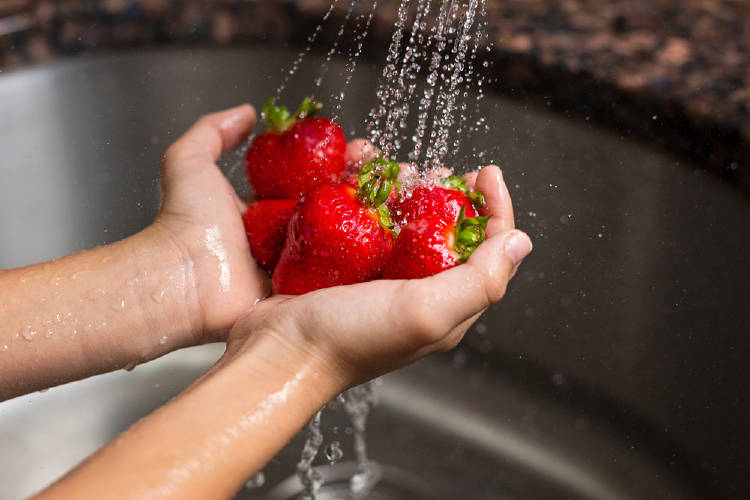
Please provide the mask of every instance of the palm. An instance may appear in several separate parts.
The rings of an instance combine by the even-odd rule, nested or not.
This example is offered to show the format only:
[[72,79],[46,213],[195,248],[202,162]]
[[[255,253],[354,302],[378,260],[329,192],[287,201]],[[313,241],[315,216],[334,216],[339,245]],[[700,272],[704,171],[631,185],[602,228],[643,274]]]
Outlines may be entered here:
[[241,215],[245,205],[237,196],[232,187],[215,164],[218,155],[234,146],[245,137],[255,116],[250,107],[239,109],[246,114],[238,119],[226,112],[205,116],[166,152],[162,174],[163,204],[157,221],[171,236],[186,258],[192,269],[206,340],[230,328],[243,312],[269,292],[268,277],[257,267],[250,254]]
[[507,255],[507,247],[514,238],[529,239],[514,229],[512,206],[499,169],[491,167],[469,177],[469,184],[476,184],[487,200],[485,213],[493,216],[493,223],[487,227],[488,239],[476,250],[467,263],[425,279],[411,280],[379,280],[360,284],[323,289],[300,296],[276,296],[259,303],[234,328],[229,339],[229,354],[239,352],[259,325],[282,343],[285,349],[293,349],[297,355],[314,356],[331,364],[331,370],[340,373],[343,368],[350,383],[358,383],[412,362],[433,352],[452,348],[482,311],[503,296],[508,281],[515,271],[517,259]]

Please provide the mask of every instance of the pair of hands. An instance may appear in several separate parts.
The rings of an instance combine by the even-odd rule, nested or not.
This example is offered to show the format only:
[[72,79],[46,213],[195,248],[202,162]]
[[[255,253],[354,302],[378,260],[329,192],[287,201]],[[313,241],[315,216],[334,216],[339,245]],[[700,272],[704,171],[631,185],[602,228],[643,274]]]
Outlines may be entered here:
[[[417,280],[384,280],[320,290],[300,296],[270,296],[269,279],[255,264],[249,251],[241,216],[246,206],[217,167],[216,162],[220,155],[236,147],[246,138],[256,122],[256,113],[250,105],[242,106],[204,116],[166,151],[162,171],[163,204],[153,227],[161,238],[173,245],[193,269],[194,280],[190,315],[198,320],[196,343],[227,339],[224,363],[251,351],[255,340],[262,337],[275,343],[282,354],[293,359],[306,359],[339,383],[342,390],[436,352],[454,348],[471,325],[487,307],[501,299],[520,262],[531,250],[531,242],[527,235],[515,229],[511,199],[499,168],[490,166],[467,176],[470,185],[484,194],[487,203],[482,214],[492,215],[486,232],[487,239],[465,264],[428,278]],[[358,161],[366,151],[356,140],[349,148],[349,161]]]

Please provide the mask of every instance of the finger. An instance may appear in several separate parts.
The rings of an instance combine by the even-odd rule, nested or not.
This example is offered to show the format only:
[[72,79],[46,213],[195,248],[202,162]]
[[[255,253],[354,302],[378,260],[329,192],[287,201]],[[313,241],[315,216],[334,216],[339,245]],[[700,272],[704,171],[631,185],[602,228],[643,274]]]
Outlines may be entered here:
[[205,115],[201,118],[166,151],[166,160],[196,156],[204,156],[211,162],[216,161],[220,155],[232,149],[248,136],[256,121],[256,113],[253,107],[247,104],[242,105],[222,111]]
[[454,349],[463,339],[466,333],[469,329],[485,310],[483,310],[462,322],[457,326],[440,342],[439,349],[443,351],[448,351]]
[[435,169],[428,172],[426,176],[427,180],[436,180],[446,178],[452,175],[452,171],[446,167],[439,167]]
[[445,326],[456,327],[503,297],[515,269],[532,249],[531,239],[522,231],[512,230],[498,234],[482,243],[466,263],[440,273],[429,278],[408,281],[404,286],[407,295],[404,299],[407,309],[417,316],[427,331],[445,331]]
[[244,213],[247,209],[249,203],[247,203],[244,199],[239,196],[233,191],[232,193],[235,204],[240,214],[244,214]]
[[474,171],[473,171],[464,175],[463,177],[466,181],[467,187],[469,190],[475,190],[477,175],[478,177],[478,172]]
[[485,205],[481,211],[483,215],[492,215],[487,228],[486,232],[489,237],[509,230],[515,228],[513,209],[511,198],[503,178],[501,170],[497,166],[491,165],[482,169],[477,176],[475,189],[483,194],[485,201]]
[[368,140],[360,138],[356,138],[347,144],[345,156],[346,164],[349,168],[359,167],[373,160],[377,156],[377,152],[373,144]]

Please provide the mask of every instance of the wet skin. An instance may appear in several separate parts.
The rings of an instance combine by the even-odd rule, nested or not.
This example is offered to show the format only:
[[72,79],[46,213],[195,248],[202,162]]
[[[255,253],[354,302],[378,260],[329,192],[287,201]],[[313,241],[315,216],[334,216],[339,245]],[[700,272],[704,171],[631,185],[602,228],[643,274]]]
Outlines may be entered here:
[[[320,290],[299,297],[276,296],[261,300],[269,292],[267,279],[250,258],[240,215],[245,206],[214,164],[219,155],[235,147],[248,135],[255,121],[254,109],[246,105],[204,117],[167,150],[162,171],[163,205],[154,224],[132,238],[55,261],[0,273],[0,294],[8,305],[3,309],[0,351],[0,400],[152,359],[177,348],[218,340],[227,340],[227,352],[213,368],[175,399],[140,421],[41,494],[38,498],[227,498],[282,447],[323,404],[347,388],[436,352],[453,348],[486,307],[501,299],[518,265],[531,249],[529,237],[515,229],[511,201],[499,168],[491,166],[468,176],[469,183],[486,196],[485,214],[493,215],[487,230],[488,238],[465,264],[422,280],[385,280]],[[360,142],[349,145],[350,162],[367,155],[367,146]]]

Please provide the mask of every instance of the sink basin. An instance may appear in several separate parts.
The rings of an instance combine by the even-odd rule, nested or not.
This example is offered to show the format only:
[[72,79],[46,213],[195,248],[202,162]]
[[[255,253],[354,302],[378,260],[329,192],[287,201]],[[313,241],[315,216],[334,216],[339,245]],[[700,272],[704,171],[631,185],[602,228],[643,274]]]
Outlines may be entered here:
[[[516,203],[518,224],[535,239],[535,250],[514,281],[507,298],[485,314],[458,349],[383,378],[377,387],[381,403],[371,414],[368,437],[372,459],[378,463],[384,479],[372,498],[505,499],[632,499],[747,498],[750,494],[746,455],[750,440],[745,424],[750,408],[747,386],[750,375],[748,329],[750,317],[746,287],[750,279],[750,204],[746,197],[694,165],[659,150],[523,103],[489,95],[483,105],[492,134],[475,136],[467,143],[502,165]],[[158,203],[157,167],[161,153],[199,114],[246,101],[259,104],[275,91],[282,73],[258,73],[269,61],[292,62],[297,50],[258,46],[232,49],[172,49],[80,57],[0,76],[0,172],[0,269],[41,261],[125,237],[150,223]],[[3,498],[20,499],[41,488],[199,376],[222,351],[218,344],[177,352],[128,372],[116,372],[0,404],[0,481]],[[299,436],[264,469],[264,486],[238,492],[240,498],[294,498],[299,489],[291,478],[301,445]],[[348,90],[341,122],[348,136],[363,132],[363,118],[373,102],[377,68],[362,61]],[[350,437],[341,410],[329,409],[323,415],[325,439],[342,441],[343,461],[332,466],[320,460],[332,497],[351,467]],[[308,90],[324,55],[313,53],[290,82],[286,103],[297,103]],[[223,159],[222,167],[239,191],[247,191],[240,152]],[[335,59],[319,95],[325,99],[339,91],[344,62]]]
[[[381,481],[368,498],[443,500],[459,498],[486,499],[591,499],[694,498],[664,466],[610,434],[600,423],[530,396],[500,375],[465,367],[457,368],[452,356],[439,356],[375,381],[379,402],[368,420],[369,454],[383,472]],[[21,498],[47,484],[199,377],[224,352],[221,343],[182,350],[127,372],[114,372],[1,403],[0,408],[0,440],[4,443],[0,457],[0,469],[5,499]],[[237,499],[295,500],[302,490],[293,475],[304,439],[303,431],[264,468],[264,486],[240,491]],[[340,441],[344,454],[340,464],[329,465],[321,458],[316,462],[327,480],[320,500],[349,498],[331,494],[343,489],[354,470],[350,426],[341,408],[328,408],[322,415],[324,442]]]

